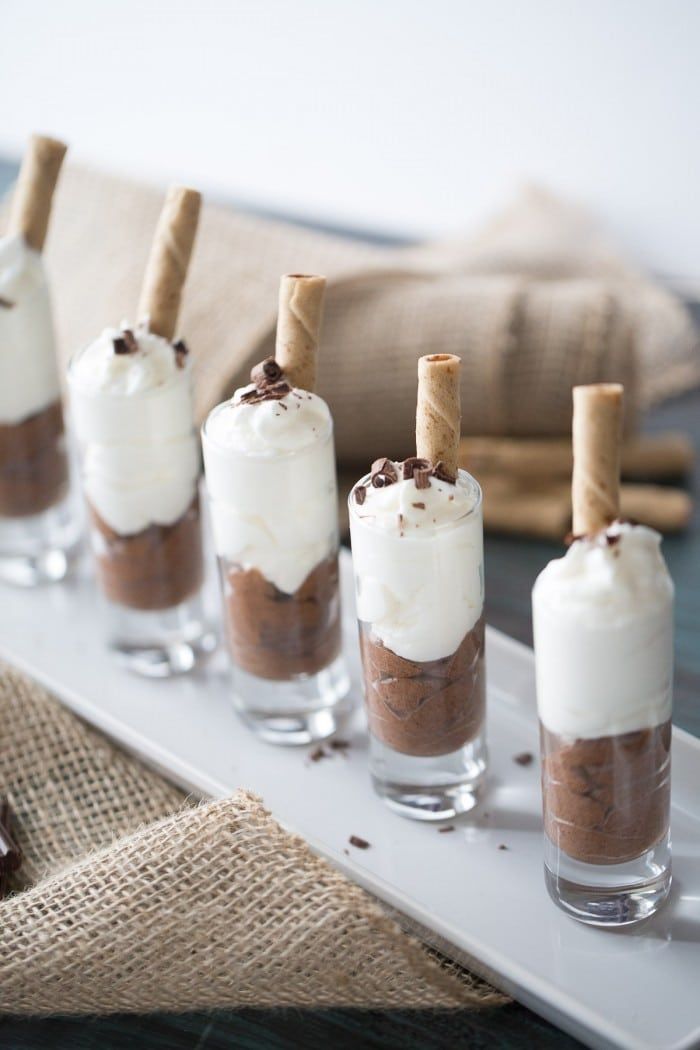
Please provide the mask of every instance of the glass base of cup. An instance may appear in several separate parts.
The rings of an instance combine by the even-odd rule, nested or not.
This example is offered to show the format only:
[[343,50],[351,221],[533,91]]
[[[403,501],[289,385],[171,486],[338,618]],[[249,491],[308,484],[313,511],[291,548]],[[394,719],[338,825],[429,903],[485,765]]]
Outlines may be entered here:
[[200,596],[195,596],[170,609],[151,611],[136,610],[105,601],[107,609],[109,647],[121,663],[134,673],[151,678],[166,678],[191,672],[212,655],[217,645],[217,637],[205,617]]
[[671,884],[671,849],[668,835],[639,858],[619,864],[590,864],[572,859],[549,840],[545,834],[545,881],[550,897],[564,912],[581,922],[601,927],[615,928],[634,925],[649,918],[657,912],[668,896]]
[[30,587],[61,581],[69,572],[78,557],[80,542],[80,524],[73,499],[70,495],[59,503],[36,515],[18,518],[0,518],[0,580],[17,586]]
[[288,681],[273,681],[253,675],[236,666],[233,667],[233,699],[235,708],[247,726],[257,735],[269,743],[280,745],[305,745],[323,740],[331,736],[341,728],[351,711],[350,680],[343,657],[339,656],[328,668],[314,674],[300,675]]
[[389,747],[370,733],[370,771],[375,791],[392,810],[408,818],[425,821],[438,821],[453,818],[470,811],[477,804],[479,791],[485,776],[487,761],[484,731],[457,751],[442,756],[422,757],[403,754]]

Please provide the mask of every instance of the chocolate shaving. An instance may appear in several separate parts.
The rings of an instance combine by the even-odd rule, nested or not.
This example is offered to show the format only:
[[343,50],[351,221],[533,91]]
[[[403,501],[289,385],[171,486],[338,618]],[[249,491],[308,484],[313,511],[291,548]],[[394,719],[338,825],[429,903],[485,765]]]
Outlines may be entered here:
[[517,764],[524,767],[531,765],[534,760],[533,754],[529,752],[522,752],[513,756],[513,761]]
[[266,384],[275,383],[283,377],[282,369],[273,357],[268,357],[263,361],[255,365],[251,371],[250,376],[252,382],[259,388],[263,387]]
[[7,798],[0,795],[0,899],[7,892],[9,876],[20,868],[22,861],[22,852],[12,836],[12,812]]
[[454,825],[446,825],[448,826],[439,827],[438,830],[439,833],[446,833],[453,832],[456,830]]
[[189,354],[189,350],[184,340],[180,339],[173,344],[176,360],[176,364],[178,368],[184,368],[187,355]]
[[377,488],[386,487],[391,484],[395,483],[398,479],[398,475],[394,464],[388,457],[382,457],[373,462],[370,473],[372,486]]
[[419,468],[414,471],[413,478],[416,489],[427,489],[430,485],[430,468]]
[[413,478],[417,470],[430,470],[430,464],[425,458],[415,457],[409,457],[403,461],[402,470],[403,479],[408,480]]
[[351,745],[349,741],[341,739],[334,739],[329,742],[329,747],[333,750],[345,752],[350,749]]
[[504,851],[508,851],[508,846],[504,844],[499,844],[498,846],[498,850]]
[[16,304],[10,300],[0,296],[0,308],[6,309],[10,309],[14,308]]
[[423,502],[416,502],[412,503],[413,508],[425,510],[426,506],[427,505]]
[[370,843],[362,838],[355,835],[351,835],[348,840],[351,845],[359,849],[364,850],[370,848]]
[[325,758],[330,757],[322,746],[318,746],[308,756],[310,761],[315,763]]
[[356,487],[354,494],[354,497],[357,504],[361,506],[365,503],[366,497],[366,487],[363,485]]
[[136,353],[139,349],[138,343],[131,329],[124,329],[121,334],[113,339],[113,346],[115,354],[127,354]]
[[613,546],[620,542],[621,536],[620,534],[610,534],[606,533],[605,538],[608,546]]

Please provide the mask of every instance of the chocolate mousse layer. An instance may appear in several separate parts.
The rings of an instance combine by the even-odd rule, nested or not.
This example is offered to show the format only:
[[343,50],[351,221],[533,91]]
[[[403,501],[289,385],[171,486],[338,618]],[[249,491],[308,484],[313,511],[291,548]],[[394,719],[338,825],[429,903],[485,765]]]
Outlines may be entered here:
[[634,859],[653,847],[666,833],[669,821],[671,722],[656,727],[629,733],[592,739],[573,739],[560,737],[541,727],[543,760],[542,779],[546,834],[553,843],[574,859],[593,864],[614,864]]
[[61,500],[67,492],[68,470],[61,403],[56,401],[44,409],[15,424],[0,424],[0,517],[25,517],[43,512]]
[[118,604],[134,609],[145,611],[163,610],[176,606],[200,590],[203,578],[202,546],[199,501],[196,495],[185,513],[173,524],[164,526],[154,524],[133,535],[121,535],[106,524],[93,507],[89,507],[93,530],[93,545],[101,587],[108,599]]
[[228,638],[233,660],[242,669],[261,678],[282,681],[304,674],[315,674],[329,666],[340,653],[341,635],[338,567],[337,556],[333,556],[316,565],[293,595],[282,592],[256,569],[245,570],[222,563],[223,584]]
[[367,714],[371,732],[386,745],[403,754],[427,757],[448,754],[457,750],[475,737],[482,727],[485,715],[485,673],[484,650],[485,621],[482,615],[450,657],[426,662],[414,662],[400,657],[374,637],[368,624],[360,624],[360,634]]

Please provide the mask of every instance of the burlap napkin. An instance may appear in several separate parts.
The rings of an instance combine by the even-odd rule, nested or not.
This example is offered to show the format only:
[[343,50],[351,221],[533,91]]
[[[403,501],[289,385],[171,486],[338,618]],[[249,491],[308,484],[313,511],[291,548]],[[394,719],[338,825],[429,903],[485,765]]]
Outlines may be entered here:
[[281,830],[258,798],[243,790],[224,800],[197,804],[92,731],[21,674],[5,668],[0,674],[0,788],[8,793],[18,816],[18,836],[26,858],[16,892],[0,903],[0,1014],[47,1014],[176,1011],[238,1006],[473,1007],[501,1004],[506,998],[458,967],[445,963],[402,930],[369,896],[312,853],[303,841]]
[[[413,443],[417,357],[426,352],[457,353],[463,357],[462,398],[465,434],[566,435],[570,429],[572,384],[614,379],[626,384],[629,429],[642,405],[700,382],[700,358],[691,319],[680,303],[619,258],[586,214],[540,191],[527,193],[475,238],[409,248],[385,248],[319,233],[206,204],[185,297],[181,329],[195,356],[198,417],[245,379],[252,363],[272,351],[279,275],[291,271],[323,271],[329,278],[318,387],[333,409],[340,461],[366,464],[380,454],[405,456]],[[69,165],[58,184],[47,254],[54,281],[60,347],[64,359],[108,324],[133,317],[150,242],[162,201],[162,191]]]

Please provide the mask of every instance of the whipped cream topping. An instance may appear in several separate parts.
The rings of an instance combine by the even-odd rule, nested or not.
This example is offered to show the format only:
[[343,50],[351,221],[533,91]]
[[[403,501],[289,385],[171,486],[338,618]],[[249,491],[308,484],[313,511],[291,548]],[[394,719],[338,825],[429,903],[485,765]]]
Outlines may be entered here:
[[538,705],[541,720],[548,730],[567,737],[592,738],[629,732],[664,723],[671,715],[673,647],[673,585],[660,550],[661,536],[649,528],[617,522],[596,538],[575,540],[564,557],[550,562],[538,577],[533,592],[533,609]]
[[0,238],[0,424],[16,424],[44,409],[59,399],[60,390],[48,283],[41,254],[30,248],[21,236]]
[[460,470],[455,485],[430,475],[427,487],[418,487],[414,478],[403,479],[401,463],[392,464],[398,479],[379,488],[364,478],[350,494],[351,539],[359,620],[370,625],[374,636],[399,656],[419,663],[452,655],[482,614],[484,600],[482,523],[479,485],[465,472]]
[[190,366],[187,357],[166,340],[140,326],[133,331],[136,348],[130,352],[115,353],[115,344],[129,328],[108,329],[73,359],[69,371],[72,415],[82,451],[84,486],[87,499],[104,521],[120,535],[133,535],[152,524],[171,525],[181,517],[196,495],[200,466],[199,448],[193,425]]
[[332,422],[327,404],[317,395],[293,387],[282,396],[244,401],[256,392],[254,384],[236,391],[232,399],[216,407],[209,416],[202,431],[205,471],[217,554],[244,570],[256,569],[282,592],[292,595],[319,563],[333,554],[337,545],[337,494]]

